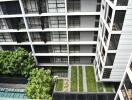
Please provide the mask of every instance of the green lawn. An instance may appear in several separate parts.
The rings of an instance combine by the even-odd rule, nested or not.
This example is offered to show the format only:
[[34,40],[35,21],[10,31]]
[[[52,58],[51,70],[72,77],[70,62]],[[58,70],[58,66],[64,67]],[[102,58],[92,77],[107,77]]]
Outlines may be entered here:
[[90,92],[97,92],[96,87],[96,83],[94,75],[94,70],[92,66],[86,66],[85,68],[86,72],[86,76],[87,86],[87,91]]
[[80,92],[83,91],[83,75],[82,70],[82,66],[79,66],[79,90]]
[[55,90],[58,91],[62,91],[63,89],[63,79],[58,79],[56,82],[56,86]]
[[77,79],[77,66],[72,66],[71,69],[71,91],[75,92],[76,91],[77,91],[78,84]]
[[106,90],[106,92],[113,92],[113,88],[114,88],[112,84],[106,83],[105,82],[104,87]]
[[99,82],[97,82],[97,86],[98,92],[103,92],[103,83]]

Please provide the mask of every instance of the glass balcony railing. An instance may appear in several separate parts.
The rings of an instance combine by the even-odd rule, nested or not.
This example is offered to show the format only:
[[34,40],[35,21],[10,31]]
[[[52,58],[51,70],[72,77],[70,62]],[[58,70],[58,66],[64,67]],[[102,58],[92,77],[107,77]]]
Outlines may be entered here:
[[46,42],[44,43],[51,42],[66,42],[67,40],[66,32],[41,32],[37,33],[39,32],[33,32],[35,33],[31,33],[31,38],[33,42]]
[[29,17],[27,18],[28,26],[30,29],[37,29],[52,28],[65,28],[66,26],[66,21],[64,16],[56,16],[54,17]]

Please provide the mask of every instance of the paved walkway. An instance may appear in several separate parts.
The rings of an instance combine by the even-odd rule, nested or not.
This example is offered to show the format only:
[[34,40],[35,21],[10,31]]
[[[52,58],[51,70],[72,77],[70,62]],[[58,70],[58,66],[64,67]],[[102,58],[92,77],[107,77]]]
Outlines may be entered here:
[[86,77],[85,66],[82,66],[83,76],[83,91],[86,92],[87,92],[87,86]]

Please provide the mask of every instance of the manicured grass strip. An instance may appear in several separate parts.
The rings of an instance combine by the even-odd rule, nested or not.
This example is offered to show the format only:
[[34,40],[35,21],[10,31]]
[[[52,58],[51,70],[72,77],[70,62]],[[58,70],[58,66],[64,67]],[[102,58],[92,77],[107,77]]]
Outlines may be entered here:
[[103,83],[99,82],[97,84],[98,92],[103,92]]
[[77,66],[72,66],[71,69],[71,91],[77,91],[78,82],[77,81]]
[[113,92],[113,85],[111,84],[106,83],[105,82],[104,87],[106,90],[106,92]]
[[79,90],[80,92],[83,91],[83,75],[82,70],[82,66],[79,66]]
[[58,79],[56,82],[56,86],[55,90],[58,91],[62,91],[63,89],[63,79]]
[[87,91],[90,92],[97,92],[96,87],[96,83],[94,75],[94,70],[92,66],[87,66],[85,67],[86,75],[87,87]]

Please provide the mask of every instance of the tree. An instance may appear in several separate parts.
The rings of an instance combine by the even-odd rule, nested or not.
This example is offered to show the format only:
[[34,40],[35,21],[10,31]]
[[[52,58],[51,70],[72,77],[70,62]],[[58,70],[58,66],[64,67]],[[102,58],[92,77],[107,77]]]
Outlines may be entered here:
[[19,75],[23,76],[28,77],[30,70],[35,66],[35,62],[33,57],[31,53],[28,53],[25,49],[21,48],[18,48],[14,51],[10,51],[6,50],[6,51],[1,50],[0,53],[0,66],[1,66],[0,70],[0,74],[5,75],[10,75],[15,76]]
[[49,70],[45,70],[44,68],[38,69],[39,68],[34,68],[31,72],[29,78],[28,77],[28,82],[25,89],[25,93],[26,97],[30,98],[31,99],[41,99],[48,100],[52,100],[50,93],[52,87],[53,79],[51,75],[51,71]]

